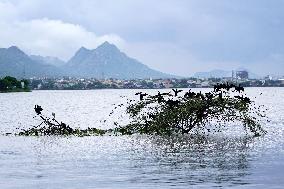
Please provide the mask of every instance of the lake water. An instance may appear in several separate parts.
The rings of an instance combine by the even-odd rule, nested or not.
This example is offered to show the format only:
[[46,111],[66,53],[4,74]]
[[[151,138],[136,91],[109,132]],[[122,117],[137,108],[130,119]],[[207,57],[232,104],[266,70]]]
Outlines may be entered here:
[[[32,137],[0,136],[0,188],[26,188],[33,189],[50,188],[54,189],[59,188],[156,188],[211,188],[215,187],[250,188],[284,188],[284,88],[249,88],[245,90],[249,96],[256,97],[255,101],[269,108],[267,112],[270,122],[264,123],[264,127],[268,132],[265,136],[256,138],[247,137],[243,135],[243,131],[237,129],[237,133],[230,137],[223,133],[213,134],[205,138],[202,142],[193,136],[171,137],[144,136],[140,135],[132,136],[107,136],[77,137]],[[58,119],[63,121],[73,127],[91,127],[108,128],[113,127],[113,121],[127,122],[127,118],[119,109],[110,120],[108,116],[115,104],[126,102],[124,96],[131,98],[138,98],[134,95],[137,90],[93,90],[91,91],[34,91],[30,93],[18,93],[0,94],[0,133],[17,132],[19,128],[26,128],[40,123],[37,118],[33,118],[35,114],[33,108],[36,103],[44,108],[43,114],[49,115],[54,111]],[[144,90],[151,93],[156,90]]]

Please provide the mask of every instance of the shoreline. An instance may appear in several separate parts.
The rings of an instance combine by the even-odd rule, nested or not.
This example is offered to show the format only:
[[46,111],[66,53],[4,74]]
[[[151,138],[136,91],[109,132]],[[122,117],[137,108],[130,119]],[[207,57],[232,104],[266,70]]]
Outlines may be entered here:
[[[87,91],[92,90],[105,90],[109,89],[116,90],[122,90],[126,89],[131,90],[138,90],[138,89],[142,90],[146,89],[153,90],[172,89],[183,89],[187,88],[188,89],[209,89],[213,88],[213,86],[211,87],[180,87],[162,88],[103,88],[85,89],[53,89],[31,89],[31,91],[47,91],[51,90],[60,91],[70,91],[83,90]],[[284,88],[284,86],[247,86],[243,88]]]
[[25,92],[32,92],[32,90],[30,89],[12,89],[14,90],[0,91],[0,93],[12,93]]

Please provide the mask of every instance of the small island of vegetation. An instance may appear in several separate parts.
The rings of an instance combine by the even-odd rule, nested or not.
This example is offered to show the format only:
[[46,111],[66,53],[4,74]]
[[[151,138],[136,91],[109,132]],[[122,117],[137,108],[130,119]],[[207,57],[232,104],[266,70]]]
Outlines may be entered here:
[[29,84],[28,80],[24,79],[20,80],[17,80],[16,78],[9,76],[7,76],[3,78],[0,78],[0,93],[13,92],[29,92],[31,91],[28,86],[29,86]]

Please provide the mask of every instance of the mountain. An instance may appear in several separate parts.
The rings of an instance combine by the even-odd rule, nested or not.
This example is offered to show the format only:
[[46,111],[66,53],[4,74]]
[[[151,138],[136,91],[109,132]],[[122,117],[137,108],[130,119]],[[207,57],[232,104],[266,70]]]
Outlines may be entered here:
[[66,64],[67,63],[62,60],[56,57],[46,56],[46,57],[38,55],[30,55],[30,58],[35,61],[42,64],[47,65],[52,65],[58,67],[60,67]]
[[216,78],[231,77],[232,75],[232,71],[218,70],[211,70],[213,71],[205,72],[196,72],[194,75],[194,77],[199,78]]
[[119,50],[116,46],[107,42],[105,42],[92,51],[83,47],[79,49],[76,53],[67,63],[64,68],[67,72],[74,76],[89,77],[102,78],[106,77],[107,78],[131,79],[138,78],[170,78],[174,76],[167,74],[151,69],[145,65],[134,59],[129,57],[124,53]]
[[84,63],[85,58],[86,60],[88,56],[92,54],[92,50],[86,49],[85,47],[81,47],[75,54],[68,62],[68,67],[72,67],[72,66],[76,67],[75,66],[82,63],[83,61]]
[[0,48],[0,76],[5,76],[7,75],[17,77],[31,77],[35,76],[39,77],[50,76],[56,76],[60,74],[60,72],[56,67],[49,65],[43,65],[32,59],[17,47],[16,46],[12,46],[8,48]]
[[[232,71],[221,70],[215,69],[217,70],[213,70],[208,72],[196,72],[194,75],[194,77],[199,78],[217,78],[232,77]],[[247,71],[249,75],[249,78],[252,79],[259,79],[262,77],[244,68],[240,67],[233,71]]]
[[105,78],[131,79],[140,78],[172,78],[177,76],[167,74],[151,69],[145,65],[134,59],[129,57],[118,49],[115,45],[105,42],[94,50],[90,50],[83,47],[79,49],[71,59],[67,63],[55,57],[45,57],[37,55],[33,55],[29,56],[17,47],[13,46],[8,48],[0,48],[0,77],[8,75],[16,77],[45,77],[68,76],[82,77]]

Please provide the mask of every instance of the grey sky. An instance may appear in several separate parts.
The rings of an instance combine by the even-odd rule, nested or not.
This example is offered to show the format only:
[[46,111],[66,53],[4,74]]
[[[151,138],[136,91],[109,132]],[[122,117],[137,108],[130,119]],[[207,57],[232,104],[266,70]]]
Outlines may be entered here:
[[229,70],[241,67],[247,68],[258,74],[279,74],[284,75],[284,0],[30,0],[29,0],[0,0],[0,47],[6,47],[12,45],[17,45],[28,53],[55,56],[68,60],[81,45],[93,49],[105,40],[115,44],[129,55],[139,60],[150,67],[166,72],[181,75],[188,76],[197,71],[205,71],[213,69],[224,69]]

